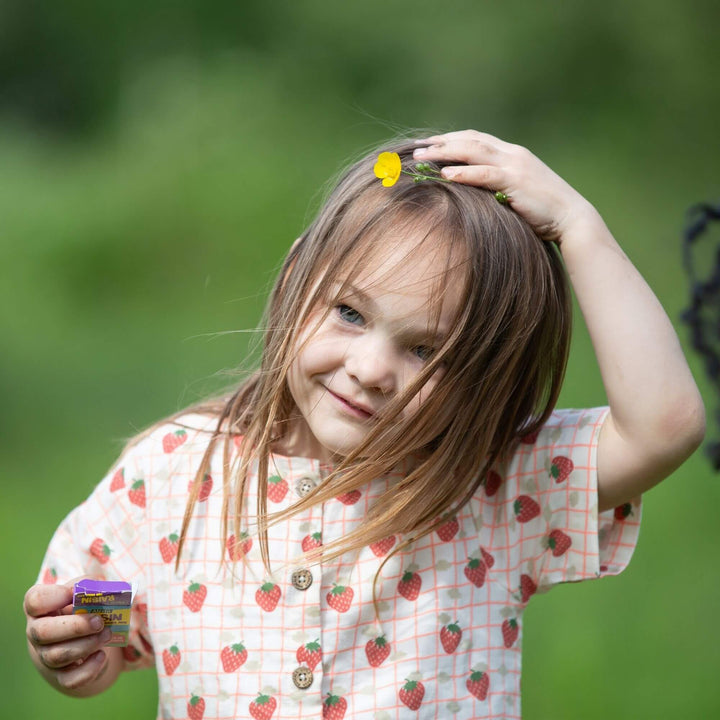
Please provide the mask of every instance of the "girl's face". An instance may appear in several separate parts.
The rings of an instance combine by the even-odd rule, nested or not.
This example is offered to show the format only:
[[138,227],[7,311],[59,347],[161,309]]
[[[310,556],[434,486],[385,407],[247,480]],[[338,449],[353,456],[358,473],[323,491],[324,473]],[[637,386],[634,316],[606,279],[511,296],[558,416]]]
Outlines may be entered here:
[[[447,250],[444,243],[423,237],[423,244],[413,235],[403,238],[386,238],[392,250],[381,252],[382,258],[369,256],[362,271],[344,282],[342,277],[329,295],[334,298],[326,318],[327,306],[318,306],[312,312],[298,343],[299,350],[288,373],[289,388],[301,416],[292,426],[285,448],[293,454],[317,458],[326,462],[345,456],[361,442],[373,425],[376,414],[391,400],[406,389],[441,345],[460,309],[464,277],[458,268],[446,272]],[[441,366],[404,408],[403,417],[413,416],[443,374]],[[438,299],[438,273],[443,276],[440,285],[442,297]],[[344,284],[347,288],[337,297]]]

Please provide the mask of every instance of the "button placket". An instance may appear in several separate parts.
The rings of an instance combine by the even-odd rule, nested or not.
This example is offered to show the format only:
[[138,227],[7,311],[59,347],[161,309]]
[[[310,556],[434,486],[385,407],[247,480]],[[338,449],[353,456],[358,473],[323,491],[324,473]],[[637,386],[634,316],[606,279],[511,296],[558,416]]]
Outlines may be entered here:
[[[317,639],[321,646],[321,599],[320,565],[308,567],[297,565],[286,570],[287,603],[299,613],[297,625],[303,631],[293,636],[293,650],[286,655],[285,677],[296,698],[301,704],[303,718],[314,719],[319,716],[318,709],[322,708],[323,673],[321,661],[311,668],[309,662],[296,656],[297,646]],[[298,556],[306,536],[321,529],[323,515],[321,506],[315,506],[299,515],[290,518],[290,531],[289,540],[293,543],[287,557],[292,557],[296,547]],[[290,484],[297,498],[302,499],[308,496],[321,481],[321,476],[313,469],[292,480]]]

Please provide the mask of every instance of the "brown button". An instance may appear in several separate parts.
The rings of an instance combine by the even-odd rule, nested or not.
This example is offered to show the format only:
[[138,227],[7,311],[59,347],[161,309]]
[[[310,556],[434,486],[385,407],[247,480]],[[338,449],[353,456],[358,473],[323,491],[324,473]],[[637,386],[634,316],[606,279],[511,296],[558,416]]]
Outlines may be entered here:
[[318,480],[316,477],[310,475],[306,475],[299,478],[295,483],[295,491],[298,496],[302,498],[306,496],[314,489],[317,484]]
[[300,689],[306,689],[313,683],[313,672],[306,666],[300,666],[293,671],[292,679],[296,687]]
[[306,569],[300,569],[293,572],[291,579],[292,584],[295,589],[304,591],[310,587],[313,581],[312,573]]

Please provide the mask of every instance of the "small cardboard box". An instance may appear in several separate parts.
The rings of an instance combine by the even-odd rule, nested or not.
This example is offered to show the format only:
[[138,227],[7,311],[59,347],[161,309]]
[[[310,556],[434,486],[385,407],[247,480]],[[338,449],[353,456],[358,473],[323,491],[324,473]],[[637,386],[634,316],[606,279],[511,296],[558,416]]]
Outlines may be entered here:
[[75,584],[73,596],[73,614],[94,613],[102,616],[106,627],[110,628],[113,634],[107,646],[127,646],[129,630],[131,609],[134,593],[134,589],[130,583],[118,581],[83,580]]

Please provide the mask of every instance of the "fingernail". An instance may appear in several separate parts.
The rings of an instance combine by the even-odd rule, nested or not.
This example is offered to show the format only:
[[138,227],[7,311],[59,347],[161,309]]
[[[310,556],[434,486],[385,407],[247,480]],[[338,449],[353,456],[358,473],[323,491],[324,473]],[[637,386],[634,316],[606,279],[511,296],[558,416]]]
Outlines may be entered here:
[[106,643],[110,640],[112,636],[112,632],[109,628],[105,628],[100,635],[100,639],[102,643]]
[[90,619],[91,628],[95,630],[101,630],[104,626],[104,621],[100,616],[96,615]]
[[427,152],[427,148],[418,148],[413,151],[413,156],[416,157],[420,157],[424,156]]
[[460,171],[456,168],[446,167],[441,169],[441,175],[446,178],[450,179],[456,176]]

